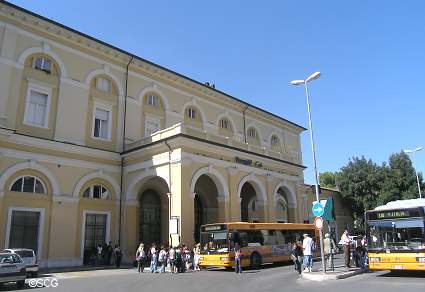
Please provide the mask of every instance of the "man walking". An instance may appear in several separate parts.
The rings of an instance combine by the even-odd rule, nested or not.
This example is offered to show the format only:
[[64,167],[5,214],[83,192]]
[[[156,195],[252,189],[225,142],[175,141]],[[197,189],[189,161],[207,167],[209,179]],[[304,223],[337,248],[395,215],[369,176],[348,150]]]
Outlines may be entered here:
[[334,252],[335,244],[334,240],[330,237],[329,233],[326,233],[325,235],[325,239],[323,240],[323,244],[325,256],[325,258],[328,264],[327,265],[329,269],[332,269],[332,255]]
[[304,272],[311,272],[312,252],[312,247],[313,241],[311,237],[310,238],[308,234],[303,234],[304,239],[303,240],[303,251],[304,259],[303,257]]
[[350,267],[350,243],[351,241],[348,234],[348,230],[345,230],[341,237],[341,242],[343,246],[344,256],[344,265],[346,269],[349,269]]

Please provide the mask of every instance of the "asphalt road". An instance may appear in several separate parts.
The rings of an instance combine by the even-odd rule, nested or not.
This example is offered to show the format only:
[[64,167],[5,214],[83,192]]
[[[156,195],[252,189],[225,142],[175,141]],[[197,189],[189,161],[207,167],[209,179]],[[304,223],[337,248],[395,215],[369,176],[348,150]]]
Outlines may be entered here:
[[[300,279],[298,275],[293,269],[292,265],[273,265],[264,267],[260,270],[247,270],[241,275],[223,270],[212,270],[179,274],[143,274],[139,275],[135,269],[108,270],[64,273],[52,275],[45,275],[40,279],[57,279],[58,288],[30,288],[28,282],[23,291],[33,290],[38,292],[49,291],[87,291],[91,292],[146,291],[196,292],[200,291],[204,292],[247,291],[286,291],[290,292],[299,291],[319,292],[324,291],[339,291],[344,292],[357,291],[383,291],[387,292],[398,291],[423,291],[425,287],[425,273],[394,274],[387,272],[380,272],[368,273],[342,280],[335,280],[323,282],[313,282]],[[17,289],[14,285],[9,284],[2,287],[0,291],[12,291]]]

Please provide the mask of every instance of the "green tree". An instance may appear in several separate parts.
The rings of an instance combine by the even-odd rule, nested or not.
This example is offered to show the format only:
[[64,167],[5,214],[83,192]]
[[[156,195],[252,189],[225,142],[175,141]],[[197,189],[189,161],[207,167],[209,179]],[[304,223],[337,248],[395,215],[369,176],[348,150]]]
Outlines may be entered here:
[[337,174],[332,172],[325,172],[319,174],[319,180],[320,186],[331,188],[336,188],[336,178]]
[[385,165],[381,166],[378,165],[371,160],[364,157],[361,158],[355,157],[349,160],[348,164],[341,169],[337,176],[336,182],[340,189],[342,196],[346,200],[346,204],[352,209],[354,219],[362,224],[365,210],[369,210],[376,206],[380,192],[383,186],[385,175]]
[[[390,201],[406,199],[418,198],[418,193],[417,182],[415,170],[408,155],[403,152],[391,154],[389,161],[389,165],[385,171],[386,173],[385,178],[385,182],[378,201],[379,204],[384,204]],[[421,174],[419,178],[421,186],[423,184]]]

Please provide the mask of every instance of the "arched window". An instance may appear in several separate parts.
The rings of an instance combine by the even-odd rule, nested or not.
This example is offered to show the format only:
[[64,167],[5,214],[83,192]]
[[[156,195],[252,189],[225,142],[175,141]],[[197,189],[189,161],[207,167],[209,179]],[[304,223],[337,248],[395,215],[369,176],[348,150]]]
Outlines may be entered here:
[[247,132],[247,136],[253,139],[258,139],[258,135],[256,129],[252,127],[248,129]]
[[155,107],[159,107],[159,99],[156,95],[152,94],[150,94],[147,96],[146,103],[149,105]]
[[197,118],[197,112],[195,108],[191,107],[190,106],[187,110],[187,115],[189,119],[191,119],[196,120]]
[[288,221],[288,208],[286,200],[281,196],[278,200],[276,204],[276,216],[277,222],[282,223],[287,223]]
[[108,199],[110,196],[108,189],[102,185],[98,184],[94,184],[89,187],[84,191],[83,196],[85,198],[104,199]]
[[35,57],[33,61],[33,68],[37,70],[43,71],[49,74],[51,73],[52,67],[52,61],[49,59],[45,57]]
[[15,192],[19,192],[38,193],[45,193],[45,188],[42,182],[37,177],[31,176],[23,176],[19,178],[12,184],[10,191]]
[[219,126],[221,129],[230,130],[231,130],[230,122],[227,119],[223,118],[222,119],[221,118],[219,122]]
[[277,135],[272,135],[271,140],[271,146],[274,147],[278,147],[280,145],[280,141]]

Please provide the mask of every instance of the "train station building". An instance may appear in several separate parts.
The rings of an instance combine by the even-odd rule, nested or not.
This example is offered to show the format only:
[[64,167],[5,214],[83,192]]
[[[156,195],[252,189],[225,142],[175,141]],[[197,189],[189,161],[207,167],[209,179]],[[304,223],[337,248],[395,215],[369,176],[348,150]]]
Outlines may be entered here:
[[265,222],[303,222],[308,203],[304,181],[300,137],[305,128],[221,91],[212,84],[199,82],[60,24],[6,2],[0,2],[0,248],[27,247],[35,250],[41,266],[50,267],[83,265],[98,242],[120,243],[127,261],[131,260],[139,243],[192,244],[199,238],[199,226],[203,224],[230,221]]

